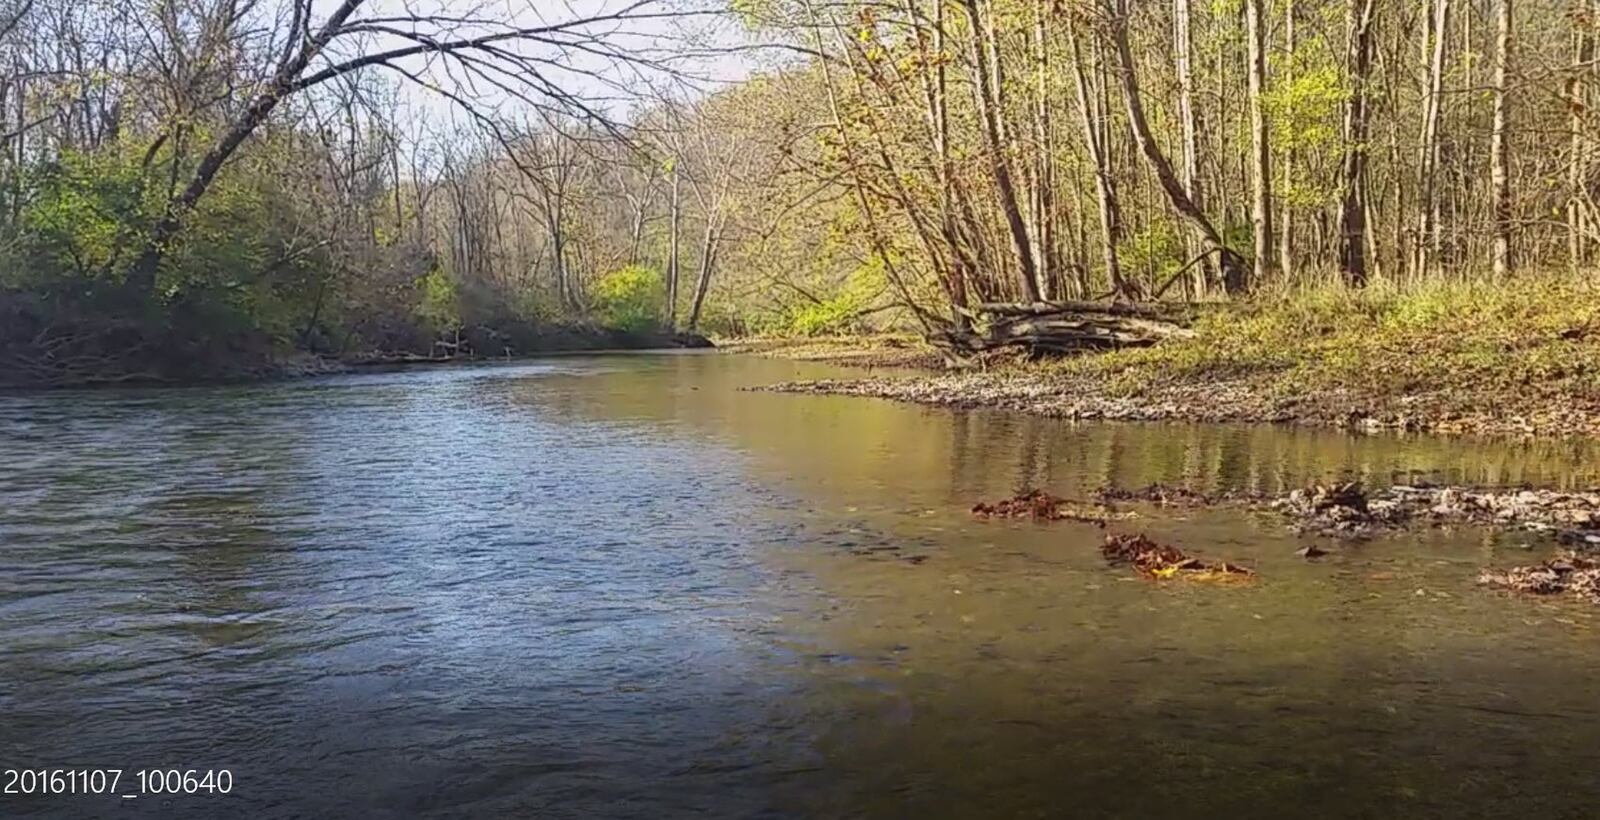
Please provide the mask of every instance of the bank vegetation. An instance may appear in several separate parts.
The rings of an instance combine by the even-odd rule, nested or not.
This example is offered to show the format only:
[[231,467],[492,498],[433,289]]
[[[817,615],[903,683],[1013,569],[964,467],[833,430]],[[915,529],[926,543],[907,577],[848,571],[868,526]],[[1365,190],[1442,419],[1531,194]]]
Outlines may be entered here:
[[[1597,10],[1588,0],[1046,0],[737,1],[600,3],[550,20],[442,1],[398,15],[359,0],[328,6],[297,0],[12,0],[0,16],[0,352],[8,373],[34,372],[41,381],[203,372],[300,353],[520,354],[603,325],[659,339],[679,329],[731,337],[825,337],[887,331],[920,336],[947,363],[984,366],[993,347],[1045,353],[1134,349],[1048,366],[1073,375],[1105,373],[1099,393],[1133,397],[1192,379],[1251,375],[1278,391],[1318,389],[1337,371],[1373,389],[1436,392],[1493,367],[1498,391],[1521,377],[1586,401],[1592,392],[1577,312],[1597,257]],[[701,71],[684,60],[708,54],[738,65]],[[684,34],[699,22],[720,27],[722,40]],[[1500,335],[1505,356],[1478,341]]]

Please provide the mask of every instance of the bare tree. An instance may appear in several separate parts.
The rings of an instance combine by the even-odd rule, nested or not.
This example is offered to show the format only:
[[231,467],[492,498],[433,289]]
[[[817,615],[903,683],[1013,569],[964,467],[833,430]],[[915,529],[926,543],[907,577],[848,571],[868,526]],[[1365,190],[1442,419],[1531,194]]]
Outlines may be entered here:
[[[1068,34],[1073,60],[1073,69],[1085,142],[1093,165],[1096,187],[1098,212],[1103,235],[1102,260],[1113,291],[1119,296],[1133,296],[1123,279],[1117,245],[1122,241],[1122,218],[1105,137],[1107,114],[1100,102],[1104,99],[1098,88],[1091,88],[1079,39],[1072,27]],[[1096,75],[1100,67],[1096,48]]]
[[[562,88],[555,80],[562,55],[568,61],[589,57],[642,64],[648,57],[630,53],[623,43],[609,42],[606,37],[627,22],[671,16],[659,0],[639,0],[615,10],[575,15],[554,22],[525,25],[473,16],[374,12],[371,16],[358,17],[367,0],[341,0],[317,23],[314,0],[290,0],[290,17],[282,22],[276,60],[268,78],[246,106],[230,120],[196,166],[185,185],[160,214],[126,280],[131,291],[142,296],[152,293],[161,260],[192,210],[209,189],[220,170],[287,98],[355,71],[371,67],[386,69],[470,107],[468,99],[426,78],[406,61],[423,56],[445,61],[463,75],[542,110],[558,109],[590,116],[598,115],[576,92]],[[334,46],[349,44],[343,52]]]
[[1145,114],[1133,56],[1128,37],[1129,0],[1102,0],[1113,5],[1102,7],[1118,64],[1118,73],[1132,129],[1139,145],[1173,207],[1183,216],[1198,235],[1205,253],[1216,254],[1223,274],[1225,288],[1229,294],[1242,294],[1249,285],[1244,261],[1224,243],[1212,223],[1194,203],[1174,173],[1170,163],[1153,136]]
[[1033,255],[1033,244],[1021,210],[1004,134],[1004,82],[992,27],[992,9],[985,15],[983,8],[987,0],[958,0],[965,7],[970,28],[970,57],[975,83],[973,87],[986,148],[990,156],[990,166],[1014,249],[1022,295],[1029,301],[1039,301],[1042,297],[1039,285],[1039,267]]

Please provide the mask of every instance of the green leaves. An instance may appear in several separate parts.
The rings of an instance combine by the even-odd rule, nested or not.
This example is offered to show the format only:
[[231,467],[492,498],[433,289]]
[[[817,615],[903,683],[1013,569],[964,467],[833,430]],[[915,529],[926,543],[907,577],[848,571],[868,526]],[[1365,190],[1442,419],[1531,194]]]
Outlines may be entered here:
[[665,284],[661,272],[639,265],[632,265],[606,274],[594,286],[593,293],[597,311],[603,322],[609,326],[632,332],[642,332],[659,329],[667,306]]

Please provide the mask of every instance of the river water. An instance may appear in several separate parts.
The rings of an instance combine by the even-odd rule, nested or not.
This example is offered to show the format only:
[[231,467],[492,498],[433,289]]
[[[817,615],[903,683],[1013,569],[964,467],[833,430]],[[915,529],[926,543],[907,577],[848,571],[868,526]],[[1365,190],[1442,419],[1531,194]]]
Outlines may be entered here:
[[230,794],[0,796],[0,816],[39,817],[1233,817],[1595,817],[1600,805],[1600,650],[1591,606],[1513,598],[1473,587],[1480,566],[1543,557],[1550,549],[1467,529],[1377,540],[1308,564],[1281,523],[1234,511],[1154,511],[1113,525],[1256,567],[1259,580],[1243,587],[1145,581],[1103,563],[1093,526],[973,521],[966,508],[1032,484],[1069,497],[1103,485],[1277,490],[1332,477],[1585,487],[1600,482],[1594,448],[1574,443],[1505,444],[1261,427],[1085,425],[996,413],[954,413],[863,399],[740,392],[739,387],[837,373],[826,367],[723,355],[569,356],[498,366],[355,375],[255,386],[62,392],[0,397],[0,768],[228,769]]

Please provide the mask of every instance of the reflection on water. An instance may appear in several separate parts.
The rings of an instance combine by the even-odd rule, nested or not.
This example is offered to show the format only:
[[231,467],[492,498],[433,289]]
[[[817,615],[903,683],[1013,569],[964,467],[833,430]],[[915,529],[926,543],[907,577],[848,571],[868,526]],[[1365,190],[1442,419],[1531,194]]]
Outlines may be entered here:
[[966,506],[1032,484],[1069,496],[1106,484],[1277,490],[1328,477],[1574,486],[1598,484],[1592,446],[1580,443],[1490,443],[1240,426],[1081,425],[994,413],[957,414],[869,400],[740,392],[739,387],[830,372],[821,366],[705,355],[562,357],[531,364],[334,378],[268,386],[37,394],[0,399],[0,766],[231,768],[230,797],[0,799],[0,816],[252,816],[835,816],[1404,817],[1592,816],[1600,748],[1594,616],[1582,605],[1503,598],[1472,587],[1478,566],[1527,557],[1517,538],[1442,531],[1343,548],[1314,565],[1292,556],[1300,542],[1275,523],[1228,511],[1152,512],[1125,526],[1260,569],[1260,582],[1241,589],[1146,583],[1102,564],[1093,527],[970,520]]

